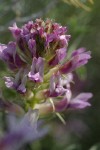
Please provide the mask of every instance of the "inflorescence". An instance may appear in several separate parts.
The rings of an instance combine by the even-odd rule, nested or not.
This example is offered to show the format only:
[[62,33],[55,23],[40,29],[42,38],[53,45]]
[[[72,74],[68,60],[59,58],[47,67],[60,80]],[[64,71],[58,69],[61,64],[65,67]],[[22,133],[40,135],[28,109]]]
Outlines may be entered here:
[[41,19],[36,19],[35,22],[30,21],[26,24],[20,28],[14,23],[13,27],[9,27],[10,30],[14,38],[14,42],[12,41],[7,44],[0,44],[0,59],[4,61],[8,66],[12,74],[10,77],[6,76],[4,78],[6,87],[16,90],[19,93],[26,98],[26,104],[29,100],[32,102],[30,106],[33,109],[39,109],[40,115],[46,114],[54,112],[61,112],[68,108],[72,108],[74,109],[78,108],[80,109],[90,105],[88,99],[92,97],[92,93],[81,93],[73,99],[70,83],[73,81],[73,76],[72,72],[76,69],[86,64],[91,57],[90,51],[86,51],[85,48],[80,48],[72,52],[70,56],[68,56],[68,43],[71,36],[67,34],[67,28],[62,26],[57,23],[52,22],[54,21],[47,19],[45,22]]

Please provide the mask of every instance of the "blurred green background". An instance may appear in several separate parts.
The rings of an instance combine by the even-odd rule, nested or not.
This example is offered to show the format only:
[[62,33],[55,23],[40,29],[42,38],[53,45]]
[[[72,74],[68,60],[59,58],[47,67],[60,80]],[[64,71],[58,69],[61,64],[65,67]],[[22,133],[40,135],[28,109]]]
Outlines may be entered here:
[[[75,75],[76,85],[73,89],[75,92],[86,91],[92,92],[94,96],[90,101],[92,106],[83,110],[75,111],[68,111],[64,114],[64,118],[66,121],[66,125],[64,125],[60,122],[58,118],[51,119],[47,119],[47,124],[51,125],[51,131],[47,136],[40,140],[30,144],[26,145],[20,150],[80,150],[100,150],[100,73],[100,15],[100,0],[94,0],[94,4],[90,4],[89,2],[86,2],[86,6],[90,6],[91,10],[92,11],[88,11],[80,7],[76,7],[72,4],[69,4],[62,0],[4,0],[0,0],[0,43],[7,43],[13,39],[8,29],[9,26],[12,26],[13,22],[17,22],[18,27],[30,20],[33,20],[40,17],[44,19],[47,18],[53,19],[54,21],[62,24],[63,25],[68,27],[69,31],[68,32],[72,35],[71,39],[69,43],[69,49],[73,50],[79,47],[84,47],[92,52],[92,58],[86,66],[87,67],[77,71],[78,75],[79,76]],[[9,90],[4,86],[4,82],[2,79],[3,76],[8,73],[7,68],[4,63],[0,61],[0,88],[2,88],[5,99],[13,101],[18,100],[18,104],[20,101],[20,97],[13,91]],[[6,129],[3,122],[5,122],[4,118],[4,114],[0,113],[0,126],[2,130],[0,128],[0,135],[2,131]],[[81,2],[85,2],[85,0],[81,0]]]

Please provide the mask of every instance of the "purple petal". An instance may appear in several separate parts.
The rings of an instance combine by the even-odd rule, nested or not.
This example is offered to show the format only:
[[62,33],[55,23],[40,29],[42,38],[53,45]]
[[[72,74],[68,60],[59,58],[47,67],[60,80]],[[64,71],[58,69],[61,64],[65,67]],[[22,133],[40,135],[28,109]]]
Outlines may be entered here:
[[62,60],[63,62],[66,57],[66,48],[60,48],[62,49],[58,49],[57,52],[58,62],[60,63]]
[[56,34],[61,35],[66,33],[67,29],[68,28],[60,26],[59,28],[59,25],[57,29],[57,26],[54,26]]
[[34,58],[36,55],[36,44],[35,40],[31,39],[28,41],[28,46]]
[[78,109],[82,109],[88,106],[91,106],[91,104],[87,102],[77,101],[78,102],[74,102],[69,105],[69,108]]
[[23,28],[27,28],[28,30],[32,30],[31,29],[33,25],[33,21],[29,21],[28,23],[23,26]]
[[14,37],[15,38],[17,38],[15,39],[19,38],[21,31],[21,29],[17,27],[16,22],[15,24],[14,22],[13,27],[9,27],[9,28],[12,33]]
[[15,78],[11,77],[4,77],[5,83],[8,88],[14,89],[18,92],[22,94],[26,92],[26,88],[25,85],[26,87],[27,77],[27,72],[26,74],[24,70],[24,73],[22,69],[21,68],[15,76]]
[[72,62],[70,61],[68,62],[67,62],[59,68],[59,71],[64,74],[66,74],[72,71],[73,67]]
[[76,99],[79,100],[86,101],[94,96],[93,95],[92,93],[80,93],[75,99],[74,97],[74,102]]
[[67,108],[68,102],[66,98],[63,98],[65,99],[58,101],[60,102],[55,102],[55,108],[57,112],[59,112],[63,111]]
[[81,53],[85,52],[87,50],[84,48],[80,48],[72,52],[71,56],[73,57],[74,56]]
[[45,44],[47,47],[49,43],[56,39],[57,39],[57,35],[53,33],[49,34],[48,34],[46,38],[46,42]]
[[49,96],[52,97],[56,97],[61,95],[65,93],[66,91],[66,90],[61,83],[61,77],[58,71],[58,74],[52,76],[50,80]]
[[26,87],[25,87],[27,80],[27,76],[24,76],[20,85],[18,86],[17,91],[23,94],[24,93],[26,92]]
[[40,72],[34,74],[34,75],[30,73],[28,75],[30,79],[31,80],[35,82],[42,82],[43,80],[39,73]]
[[21,67],[25,64],[23,62],[18,55],[17,53],[16,55],[16,43],[14,42],[9,42],[8,45],[1,44],[0,47],[0,59],[1,59],[6,62],[10,69],[11,69],[13,70]]
[[14,86],[14,78],[12,77],[4,77],[5,82],[6,86],[6,87],[11,88],[15,87]]
[[0,44],[0,58],[1,60],[5,60],[4,50],[8,47],[4,44]]
[[37,62],[37,66],[36,69],[39,70],[39,73],[41,77],[43,77],[44,71],[44,59],[41,57],[39,57]]
[[62,62],[62,60],[63,62],[66,57],[66,48],[64,47],[65,48],[61,48],[57,50],[56,49],[56,53],[54,57],[48,62],[50,66],[54,66]]
[[16,43],[14,42],[9,42],[8,45],[0,44],[0,58],[5,61],[10,61],[11,57],[13,58],[11,59],[15,59],[16,49]]
[[70,60],[60,67],[59,70],[60,72],[65,74],[73,71],[77,68],[82,66],[86,64],[91,57],[91,52],[90,51],[86,52],[85,51],[85,50],[80,48],[80,49],[77,50],[72,53],[72,55],[71,60]]
[[91,105],[88,101],[87,103],[88,99],[92,98],[93,94],[92,96],[92,93],[82,93],[80,94],[75,98],[70,101],[69,107],[72,108],[80,108],[80,109],[84,108],[88,106],[92,106]]
[[70,36],[71,35],[61,35],[59,38],[60,43],[60,47],[63,47],[61,48],[65,47],[65,49],[68,45],[68,43]]
[[35,82],[43,82],[44,66],[44,59],[40,57],[38,59],[35,57],[34,56],[31,68],[31,70],[28,75],[29,79]]

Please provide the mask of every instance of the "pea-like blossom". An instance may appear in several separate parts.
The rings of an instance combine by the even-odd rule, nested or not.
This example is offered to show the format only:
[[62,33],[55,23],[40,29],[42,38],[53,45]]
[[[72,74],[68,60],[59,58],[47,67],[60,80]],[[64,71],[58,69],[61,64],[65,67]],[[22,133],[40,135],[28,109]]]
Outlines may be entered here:
[[91,105],[88,101],[93,95],[90,93],[80,93],[79,95],[74,98],[72,98],[68,99],[65,95],[65,99],[64,97],[61,101],[55,103],[55,107],[56,111],[60,112],[60,111],[64,110],[63,111],[66,109],[82,109],[88,106],[92,106]]
[[19,71],[15,76],[15,78],[13,77],[9,77],[5,76],[4,78],[6,86],[9,88],[14,89],[20,93],[22,93],[22,94],[26,92],[26,86],[25,88],[27,80],[27,74],[25,69],[24,72],[21,68]]
[[80,67],[86,64],[91,57],[91,52],[90,51],[86,52],[84,48],[79,48],[81,49],[78,49],[72,52],[70,60],[64,64],[60,67],[60,72],[65,74],[71,72]]
[[[37,106],[35,107],[40,109],[40,113],[43,114],[47,113],[47,112],[49,113],[55,111],[55,112],[59,112],[69,109],[82,109],[88,106],[92,106],[91,105],[88,101],[93,96],[92,93],[81,93],[75,97],[73,97],[71,89],[70,82],[71,82],[73,77],[72,78],[72,74],[69,73],[68,76],[62,77],[64,78],[59,77],[59,80],[53,76],[51,79],[52,79],[52,82],[50,88],[47,90],[43,91],[43,95],[41,95],[47,98],[48,96],[48,101],[45,102],[47,103],[41,104],[35,105]],[[49,99],[52,101],[51,103],[49,100]],[[46,112],[45,110],[46,108]],[[61,82],[58,82],[59,81]]]
[[6,64],[7,62],[7,64],[11,70],[17,69],[21,67],[21,65],[22,67],[24,62],[23,62],[20,57],[16,52],[16,42],[10,42],[6,45],[4,44],[0,44],[0,59],[4,61]]
[[43,73],[44,69],[44,62],[43,58],[39,57],[38,59],[35,57],[34,56],[31,68],[31,70],[28,75],[29,79],[35,82],[43,82],[43,75],[44,71]]

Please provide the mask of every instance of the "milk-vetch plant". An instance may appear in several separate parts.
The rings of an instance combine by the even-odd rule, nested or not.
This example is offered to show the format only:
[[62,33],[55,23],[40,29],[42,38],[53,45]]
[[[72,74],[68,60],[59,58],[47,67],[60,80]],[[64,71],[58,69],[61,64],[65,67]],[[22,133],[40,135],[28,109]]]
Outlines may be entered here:
[[51,20],[47,19],[44,21],[41,19],[36,19],[35,22],[30,21],[26,24],[20,28],[14,23],[13,27],[9,27],[10,30],[14,38],[14,41],[12,41],[7,44],[0,44],[0,59],[4,61],[8,66],[11,72],[11,74],[9,77],[7,76],[4,77],[6,87],[16,90],[25,100],[26,105],[30,102],[29,108],[34,109],[39,109],[39,115],[45,115],[51,113],[58,113],[70,108],[77,109],[85,108],[86,106],[90,106],[88,99],[92,97],[92,93],[81,93],[73,99],[70,83],[73,81],[73,76],[72,72],[76,69],[86,64],[91,57],[91,52],[84,49],[86,48],[80,48],[72,52],[70,56],[68,54],[68,43],[71,36],[67,34],[67,28],[62,26],[57,23],[55,23]]

